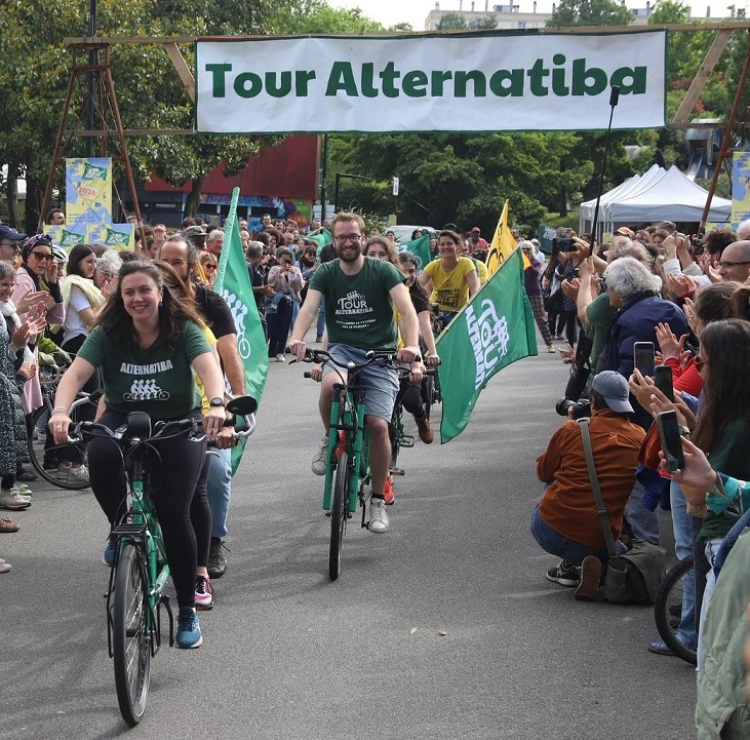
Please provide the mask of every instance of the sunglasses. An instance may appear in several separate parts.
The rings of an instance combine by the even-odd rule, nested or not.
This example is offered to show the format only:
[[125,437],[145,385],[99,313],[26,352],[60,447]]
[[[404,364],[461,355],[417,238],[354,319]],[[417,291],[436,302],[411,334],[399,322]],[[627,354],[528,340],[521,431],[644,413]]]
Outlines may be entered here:
[[45,260],[50,261],[54,259],[54,255],[33,251],[29,253],[34,256],[37,260],[41,261]]
[[695,365],[699,372],[702,371],[703,367],[707,365],[708,364],[705,359],[700,356],[700,354],[695,357]]
[[203,265],[204,270],[212,271],[217,270],[218,266],[217,264],[211,263],[207,263]]

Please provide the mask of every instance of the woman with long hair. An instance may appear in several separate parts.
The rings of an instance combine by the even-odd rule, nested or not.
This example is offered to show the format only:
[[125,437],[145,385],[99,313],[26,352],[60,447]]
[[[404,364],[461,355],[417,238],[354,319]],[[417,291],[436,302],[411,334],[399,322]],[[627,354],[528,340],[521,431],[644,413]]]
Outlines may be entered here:
[[[201,417],[201,401],[192,372],[196,370],[211,401],[202,421],[209,439],[215,437],[225,419],[223,378],[201,328],[199,315],[191,304],[165,288],[162,272],[150,262],[134,261],[122,266],[117,287],[101,314],[99,321],[59,383],[50,428],[58,445],[67,439],[71,420],[67,412],[77,393],[98,367],[103,379],[105,410],[99,421],[113,430],[123,424],[130,411],[144,411],[154,420],[175,420]],[[152,442],[156,454],[150,463],[160,485],[153,495],[179,603],[177,647],[194,648],[203,643],[195,607],[195,593],[197,566],[196,535],[189,515],[196,487],[205,459],[205,444],[179,437]],[[108,438],[95,438],[87,445],[91,487],[111,526],[115,526],[126,511],[126,494],[122,472],[123,460],[118,446]],[[105,563],[114,560],[114,542],[112,536],[105,552]]]

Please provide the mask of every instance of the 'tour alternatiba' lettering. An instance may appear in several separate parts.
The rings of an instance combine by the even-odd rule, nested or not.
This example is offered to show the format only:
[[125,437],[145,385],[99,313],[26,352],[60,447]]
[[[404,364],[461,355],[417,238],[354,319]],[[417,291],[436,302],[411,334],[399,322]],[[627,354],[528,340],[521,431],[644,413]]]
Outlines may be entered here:
[[132,375],[148,375],[163,372],[174,368],[171,360],[167,360],[145,365],[140,365],[124,362],[121,363],[121,373]]
[[[537,97],[554,96],[558,97],[599,95],[613,85],[619,86],[621,95],[645,95],[647,82],[647,66],[621,67],[610,74],[598,67],[588,67],[585,57],[568,63],[565,54],[553,55],[551,68],[544,59],[539,59],[528,69],[500,69],[490,74],[479,70],[436,70],[428,73],[419,70],[399,71],[394,62],[388,62],[377,74],[374,63],[362,63],[357,71],[351,62],[333,62],[324,91],[326,97],[338,96],[375,98],[380,97],[397,98],[402,95],[414,98],[451,96],[456,98],[497,96],[502,97],[520,97],[528,93]],[[269,71],[262,75],[245,71],[232,77],[233,64],[205,64],[206,71],[211,73],[213,98],[224,98],[227,94],[227,83],[231,84],[236,95],[243,98],[253,98],[264,92],[272,97],[281,98],[291,95],[300,98],[309,96],[312,81],[316,79],[316,72],[311,70]]]

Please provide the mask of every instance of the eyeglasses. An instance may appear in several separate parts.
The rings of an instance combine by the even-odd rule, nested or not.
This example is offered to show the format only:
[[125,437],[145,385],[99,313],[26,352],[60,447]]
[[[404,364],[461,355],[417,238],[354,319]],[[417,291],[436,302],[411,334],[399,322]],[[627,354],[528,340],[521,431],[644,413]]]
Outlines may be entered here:
[[20,252],[22,247],[16,242],[6,241],[1,243],[0,244],[0,248],[4,248],[11,249],[15,252]]
[[333,238],[337,243],[342,245],[348,242],[356,243],[360,241],[362,237],[362,234],[351,234],[347,235],[338,235]]
[[733,267],[737,266],[746,265],[750,264],[750,261],[730,262],[732,261],[720,261],[718,264],[719,269],[724,269]]
[[41,261],[45,260],[50,261],[54,259],[53,255],[35,251],[31,251],[30,254],[34,256],[37,260]]
[[699,372],[702,371],[703,367],[707,365],[708,364],[706,360],[699,354],[695,356],[695,365]]
[[9,289],[13,288],[18,284],[16,283],[0,283],[0,288]]
[[217,270],[218,266],[217,264],[213,263],[207,263],[203,265],[204,270],[212,271]]

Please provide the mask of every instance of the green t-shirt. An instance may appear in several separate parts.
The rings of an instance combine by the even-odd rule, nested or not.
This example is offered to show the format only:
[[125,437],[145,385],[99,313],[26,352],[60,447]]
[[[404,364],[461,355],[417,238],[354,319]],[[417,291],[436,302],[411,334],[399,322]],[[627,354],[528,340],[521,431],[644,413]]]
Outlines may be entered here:
[[402,272],[388,262],[365,258],[363,268],[355,275],[348,275],[343,272],[338,259],[321,265],[311,278],[310,288],[324,294],[326,327],[330,344],[339,344],[367,350],[396,351],[397,333],[393,303],[388,292],[395,286],[406,281]]
[[125,413],[133,411],[145,411],[155,420],[182,418],[192,410],[201,407],[201,397],[196,384],[191,364],[197,356],[211,351],[209,344],[200,328],[193,322],[185,321],[181,341],[175,351],[165,347],[151,347],[134,351],[127,351],[120,347],[97,325],[79,351],[78,355],[101,370],[107,407]]

